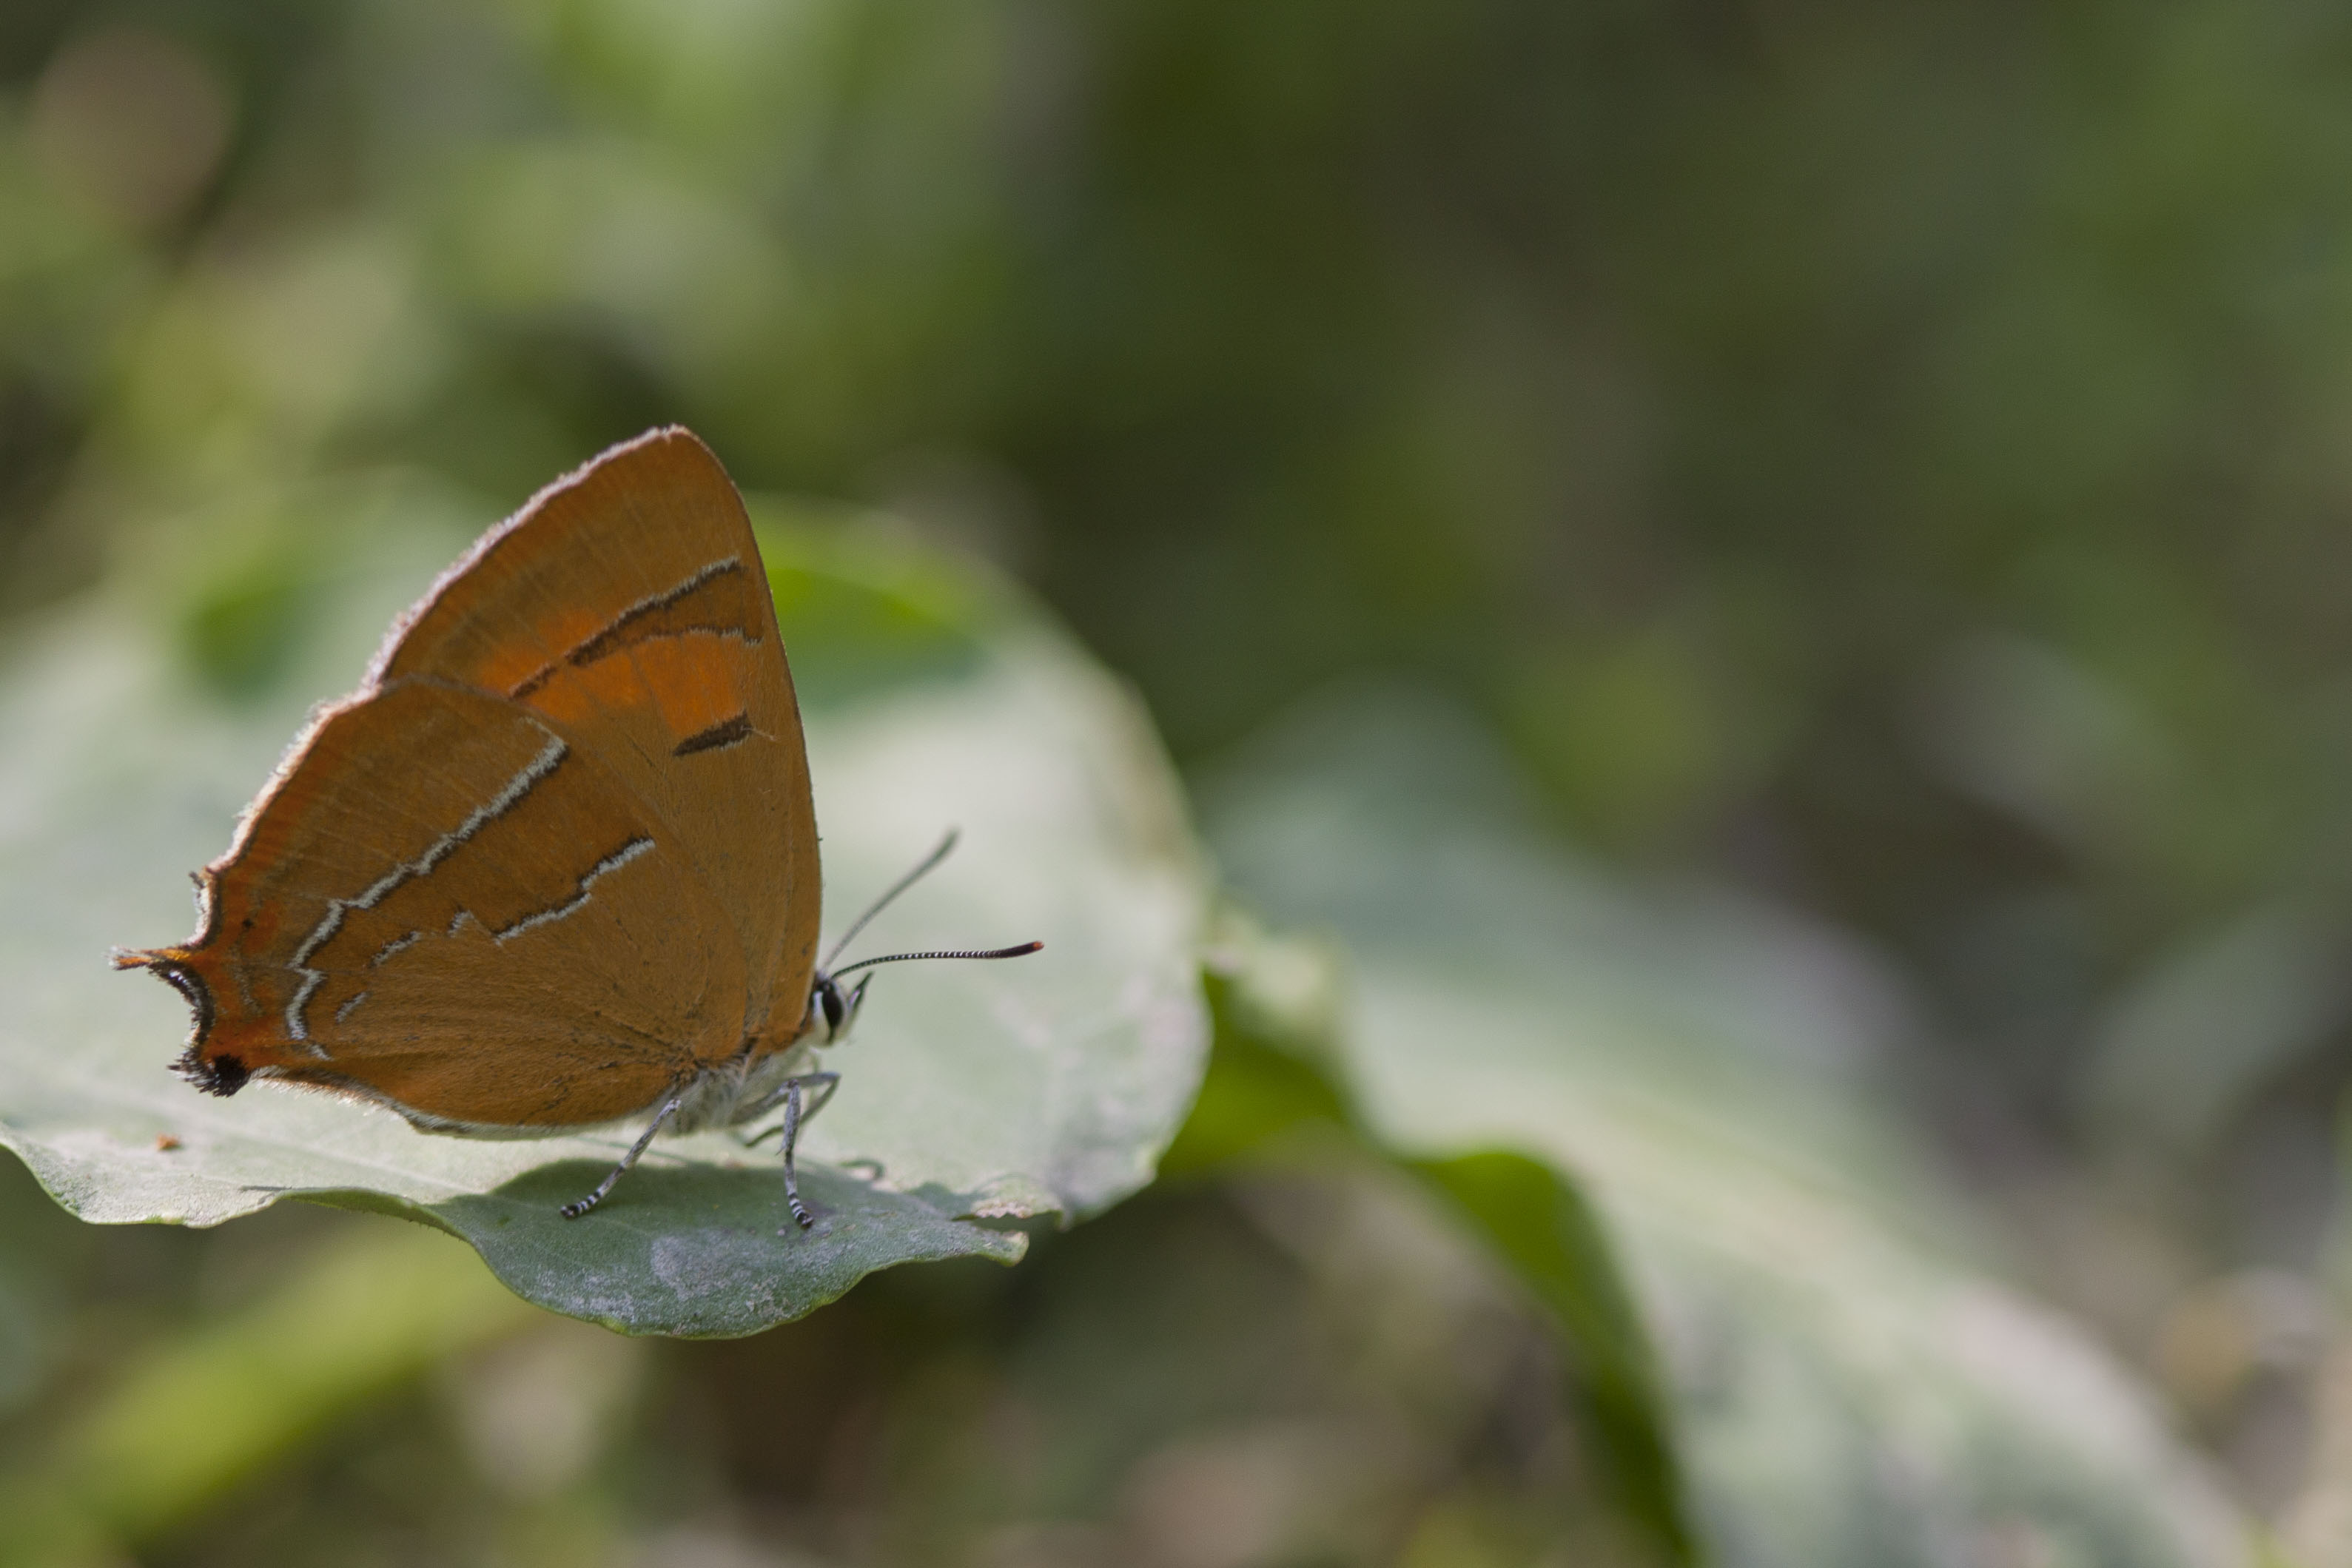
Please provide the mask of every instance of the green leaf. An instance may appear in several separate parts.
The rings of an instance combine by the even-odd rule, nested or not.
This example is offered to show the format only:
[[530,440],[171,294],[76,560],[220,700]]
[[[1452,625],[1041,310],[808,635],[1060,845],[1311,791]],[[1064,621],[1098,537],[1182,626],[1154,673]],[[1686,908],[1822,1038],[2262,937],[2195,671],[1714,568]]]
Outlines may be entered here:
[[807,721],[832,930],[957,826],[959,852],[869,931],[862,950],[1045,941],[1045,952],[1013,963],[905,966],[880,974],[854,1037],[828,1053],[843,1087],[803,1139],[803,1182],[819,1220],[806,1234],[789,1225],[772,1141],[756,1153],[725,1133],[660,1142],[596,1214],[565,1222],[555,1207],[591,1187],[630,1140],[625,1131],[519,1143],[426,1137],[389,1113],[279,1089],[215,1101],[167,1072],[188,1023],[169,989],[107,968],[110,946],[169,942],[189,928],[178,878],[217,854],[309,704],[352,686],[381,628],[459,544],[428,497],[394,494],[341,570],[315,573],[287,678],[233,699],[150,628],[176,621],[122,593],[61,616],[24,639],[0,673],[0,1132],[58,1201],[91,1221],[215,1224],[289,1197],[403,1215],[464,1237],[517,1293],[552,1310],[636,1333],[740,1335],[809,1312],[879,1267],[962,1255],[1018,1259],[1023,1218],[1089,1215],[1144,1184],[1196,1088],[1207,1041],[1195,957],[1204,887],[1172,777],[1133,698],[998,587],[933,558],[845,536],[771,531],[771,568],[788,587],[785,639],[813,699]]
[[1572,1374],[1612,1493],[1627,1518],[1645,1531],[1667,1562],[1694,1562],[1678,1463],[1672,1450],[1649,1338],[1630,1300],[1611,1240],[1580,1188],[1553,1166],[1511,1152],[1490,1150],[1411,1163],[1427,1183],[1448,1197],[1557,1322],[1573,1355]]
[[1661,1353],[1674,1431],[1706,1557],[1759,1568],[1866,1568],[2004,1554],[2038,1561],[2209,1568],[2244,1561],[2245,1530],[2137,1386],[2077,1329],[2005,1286],[1984,1266],[1967,1210],[1911,1162],[1869,1088],[1890,1010],[1870,971],[1814,929],[1722,892],[1631,890],[1576,862],[1538,832],[1485,732],[1438,700],[1381,690],[1335,699],[1281,728],[1204,792],[1219,861],[1263,914],[1345,948],[1344,993],[1329,1008],[1350,1092],[1381,1141],[1451,1170],[1442,1186],[1520,1194],[1489,1205],[1488,1233],[1532,1275],[1562,1281],[1564,1312],[1605,1316],[1570,1222],[1547,1236],[1532,1219],[1545,1201],[1524,1170],[1462,1157],[1507,1149],[1575,1177],[1629,1268],[1633,1300]]
[[1642,1533],[1659,1562],[1690,1563],[1695,1553],[1648,1334],[1632,1303],[1612,1245],[1579,1185],[1556,1167],[1507,1151],[1480,1150],[1444,1158],[1399,1159],[1365,1121],[1341,1081],[1347,1076],[1335,983],[1339,956],[1326,945],[1267,935],[1238,911],[1227,909],[1209,950],[1208,975],[1217,1028],[1209,1072],[1192,1113],[1162,1165],[1172,1175],[1281,1154],[1295,1129],[1341,1129],[1364,1149],[1411,1174],[1434,1193],[1515,1276],[1557,1328],[1567,1350],[1569,1395],[1586,1420],[1602,1487],[1625,1523]]

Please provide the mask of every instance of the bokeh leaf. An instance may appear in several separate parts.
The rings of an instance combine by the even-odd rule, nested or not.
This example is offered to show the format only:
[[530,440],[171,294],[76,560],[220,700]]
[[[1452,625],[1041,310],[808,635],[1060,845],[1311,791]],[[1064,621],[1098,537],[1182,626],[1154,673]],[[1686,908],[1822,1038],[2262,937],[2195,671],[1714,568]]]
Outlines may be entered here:
[[459,1234],[517,1293],[551,1309],[635,1333],[742,1334],[809,1312],[879,1267],[962,1255],[1018,1259],[1025,1239],[1007,1220],[1092,1213],[1147,1182],[1198,1081],[1207,1037],[1194,954],[1203,889],[1171,777],[1133,699],[998,588],[911,549],[768,527],[788,646],[814,695],[807,719],[833,927],[956,826],[963,847],[868,936],[873,942],[968,946],[1043,938],[1046,951],[1016,964],[909,966],[878,978],[856,1034],[832,1057],[845,1084],[803,1144],[816,1228],[789,1234],[772,1145],[754,1153],[724,1133],[663,1142],[600,1212],[572,1223],[554,1212],[611,1166],[625,1134],[481,1143],[421,1136],[391,1114],[294,1092],[206,1099],[163,1071],[187,1025],[174,997],[106,971],[108,946],[172,940],[188,928],[176,879],[215,855],[310,702],[349,689],[389,614],[461,543],[431,497],[377,495],[356,552],[312,574],[313,611],[286,623],[298,650],[258,691],[251,660],[225,692],[152,626],[189,623],[121,594],[54,619],[14,648],[0,685],[0,1135],[62,1204],[89,1220],[213,1225],[289,1197],[403,1215]]
[[1508,1151],[1490,1149],[1412,1163],[1418,1176],[1451,1200],[1475,1233],[1495,1251],[1558,1324],[1573,1354],[1580,1407],[1591,1427],[1597,1458],[1618,1506],[1647,1536],[1664,1561],[1678,1564],[1697,1561],[1688,1525],[1682,1477],[1669,1440],[1669,1415],[1657,1383],[1651,1342],[1632,1304],[1615,1250],[1584,1192],[1556,1166]]
[[1871,1106],[1872,1041],[1889,1026],[1868,971],[1795,922],[1718,894],[1636,894],[1580,866],[1536,831],[1483,731],[1436,698],[1381,689],[1334,698],[1271,735],[1204,791],[1212,841],[1238,889],[1266,915],[1343,946],[1349,967],[1335,1033],[1360,1113],[1382,1142],[1433,1161],[1508,1148],[1576,1174],[1628,1263],[1636,1298],[1664,1359],[1676,1441],[1706,1560],[1748,1568],[1876,1568],[1888,1563],[2002,1560],[2214,1568],[2245,1562],[2246,1531],[2136,1385],[2071,1325],[2002,1286],[1977,1257],[1965,1209],[1909,1162]]
[[1474,1149],[1442,1157],[1402,1158],[1367,1124],[1350,1092],[1332,1008],[1337,956],[1317,943],[1268,935],[1238,911],[1227,909],[1210,948],[1209,971],[1218,1025],[1209,1073],[1164,1165],[1171,1176],[1287,1154],[1295,1134],[1343,1130],[1359,1147],[1412,1176],[1438,1197],[1465,1231],[1483,1244],[1554,1327],[1566,1351],[1569,1403],[1585,1424],[1601,1486],[1622,1523],[1641,1535],[1647,1561],[1685,1565],[1696,1560],[1649,1333],[1632,1303],[1615,1249],[1578,1182],[1556,1166],[1503,1149]]
[[116,1368],[104,1394],[84,1400],[50,1442],[0,1474],[0,1565],[120,1563],[121,1542],[151,1540],[348,1410],[457,1352],[528,1326],[538,1314],[499,1288],[447,1241],[402,1226],[350,1232],[315,1253],[256,1302],[142,1351]]

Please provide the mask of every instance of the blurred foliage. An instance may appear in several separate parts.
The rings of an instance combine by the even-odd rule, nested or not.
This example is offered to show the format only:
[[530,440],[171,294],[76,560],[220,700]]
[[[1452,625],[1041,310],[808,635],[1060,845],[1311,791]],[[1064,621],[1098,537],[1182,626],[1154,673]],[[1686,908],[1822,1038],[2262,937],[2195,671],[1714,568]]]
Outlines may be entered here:
[[[1695,1552],[1647,1332],[1627,1296],[1618,1262],[1598,1218],[1575,1184],[1537,1159],[1496,1149],[1444,1158],[1396,1160],[1397,1169],[1418,1177],[1516,1279],[1560,1334],[1569,1357],[1567,1389],[1590,1444],[1592,1479],[1633,1545],[1663,1563],[1691,1563]],[[1328,1151],[1328,1137],[1342,1134],[1362,1153],[1379,1156],[1383,1141],[1364,1124],[1339,1082],[1341,1042],[1331,1038],[1312,977],[1305,996],[1266,972],[1314,967],[1317,956],[1283,950],[1229,911],[1211,957],[1211,995],[1218,1002],[1218,1043],[1193,1113],[1162,1162],[1162,1175],[1180,1176],[1236,1164],[1293,1169]]]
[[[116,1392],[89,1416],[57,1411],[67,1440],[42,1453],[47,1477],[139,1416],[172,1377],[252,1371],[223,1350],[223,1333],[254,1338],[327,1291],[352,1262],[404,1267],[418,1284],[377,1312],[340,1310],[323,1338],[348,1385],[331,1389],[266,1364],[231,1402],[282,1424],[271,1433],[191,1428],[165,1417],[143,1439],[176,1458],[163,1474],[212,1488],[168,1534],[134,1528],[168,1503],[146,1490],[112,1516],[154,1562],[1066,1563],[1403,1561],[1432,1563],[1527,1561],[1547,1551],[1582,1551],[1575,1562],[1640,1563],[1597,1506],[1585,1445],[1556,1396],[1559,1367],[1552,1336],[1407,1190],[1345,1166],[1324,1169],[1152,1194],[1066,1236],[1045,1236],[1019,1270],[955,1265],[884,1275],[805,1322],[747,1341],[646,1344],[547,1318],[492,1336],[482,1311],[523,1312],[451,1243],[355,1218],[323,1249],[306,1217],[280,1210],[235,1228],[242,1247],[299,1259],[287,1283],[212,1304],[234,1326],[184,1337],[151,1361],[90,1372]],[[184,1231],[149,1248],[148,1303],[186,1316],[226,1260]],[[386,1333],[442,1339],[439,1372],[352,1409],[358,1385],[400,1350],[372,1342]],[[408,1311],[435,1289],[449,1298],[436,1313]],[[89,1490],[81,1486],[42,1494],[53,1508]],[[23,1542],[26,1512],[10,1513],[11,1546]]]
[[[694,424],[751,490],[887,510],[930,544],[987,556],[1024,577],[1146,697],[1181,763],[1202,767],[1335,676],[1404,668],[1444,685],[1509,743],[1550,825],[1638,878],[1792,905],[1859,939],[1849,999],[1885,1015],[1868,1095],[1904,1113],[1913,1156],[1961,1176],[1999,1265],[2085,1316],[2146,1371],[2299,1562],[2352,1562],[2352,1346],[2341,1333],[2340,1104],[2352,1044],[2352,639],[2346,631],[2352,21],[2308,0],[1967,7],[1643,0],[1145,5],[1006,0],[928,12],[852,0],[24,1],[0,12],[0,608],[21,616],[99,580],[148,609],[225,692],[257,689],[311,608],[318,532],[398,526],[348,497],[424,476],[476,526],[603,444],[668,418]],[[708,1456],[697,1536],[643,1550],[687,1562],[753,1550],[762,1507],[824,1514],[821,1553],[865,1561],[924,1487],[983,1472],[917,1440],[895,1400],[994,1410],[1033,1300],[1087,1290],[1048,1251],[953,1305],[894,1281],[759,1347],[769,1418],[688,1349],[647,1353],[633,1386]],[[575,1559],[598,1529],[594,1462],[688,1474],[663,1441],[619,1442],[551,1490],[507,1493],[450,1457],[447,1409],[414,1387],[343,1429],[310,1468],[185,1551],[345,1554],[355,1536]],[[194,1280],[212,1242],[110,1235],[0,1256],[0,1390],[31,1444],[103,1347],[144,1343],[185,1304],[140,1260]],[[1529,1504],[1553,1427],[1464,1396],[1500,1443],[1381,1543],[1234,1546],[1223,1561],[1537,1562],[1577,1482]],[[740,1467],[776,1430],[831,1333],[869,1335],[841,1385],[842,1469]],[[1053,1244],[1111,1256],[1122,1235],[1272,1234],[1240,1186],[1162,1194]],[[1047,1563],[1135,1545],[1160,1493],[1138,1479],[1112,1536],[1056,1537],[1025,1513],[977,1554]],[[1193,1479],[1276,1472],[1272,1439],[1166,1462]],[[1413,1475],[1470,1449],[1412,1437]]]

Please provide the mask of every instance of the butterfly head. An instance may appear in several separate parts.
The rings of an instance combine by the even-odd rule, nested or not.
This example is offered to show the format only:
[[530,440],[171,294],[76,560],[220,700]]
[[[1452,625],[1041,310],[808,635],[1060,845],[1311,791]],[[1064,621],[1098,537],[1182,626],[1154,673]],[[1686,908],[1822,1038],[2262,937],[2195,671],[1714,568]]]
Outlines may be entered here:
[[831,974],[818,973],[813,985],[810,1009],[812,1029],[817,1033],[820,1045],[838,1042],[847,1035],[863,1003],[872,975],[862,976],[854,987],[845,989]]
[[830,972],[819,971],[813,983],[808,1028],[822,1034],[819,1043],[831,1044],[845,1038],[861,1009],[872,975],[862,976],[854,987],[845,989],[840,977],[853,971],[887,963],[913,960],[952,959],[992,960],[1020,956],[1041,950],[1044,943],[1034,940],[1003,948],[987,950],[934,950],[887,955],[863,960]]
[[1044,944],[1034,941],[993,950],[939,950],[890,954],[835,968],[835,963],[850,941],[895,899],[942,862],[957,844],[960,834],[951,829],[923,861],[895,883],[857,918],[826,953],[814,976],[804,1032],[821,1032],[820,1044],[831,1044],[845,1038],[861,1009],[872,975],[862,976],[854,988],[844,990],[840,978],[854,971],[898,961],[939,959],[998,959],[1021,956],[1039,950]]

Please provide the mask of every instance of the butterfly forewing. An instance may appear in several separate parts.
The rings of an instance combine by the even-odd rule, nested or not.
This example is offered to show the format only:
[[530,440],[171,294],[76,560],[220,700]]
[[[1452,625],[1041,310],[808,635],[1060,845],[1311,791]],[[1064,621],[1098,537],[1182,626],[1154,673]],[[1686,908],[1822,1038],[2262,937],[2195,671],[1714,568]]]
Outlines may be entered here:
[[478,686],[530,706],[597,755],[671,829],[682,854],[728,915],[750,981],[744,1032],[761,1049],[779,1049],[798,1034],[814,971],[821,896],[814,814],[799,716],[764,573],[739,495],[713,455],[692,434],[673,428],[625,444],[543,492],[443,579],[379,657],[379,681],[426,675]]

